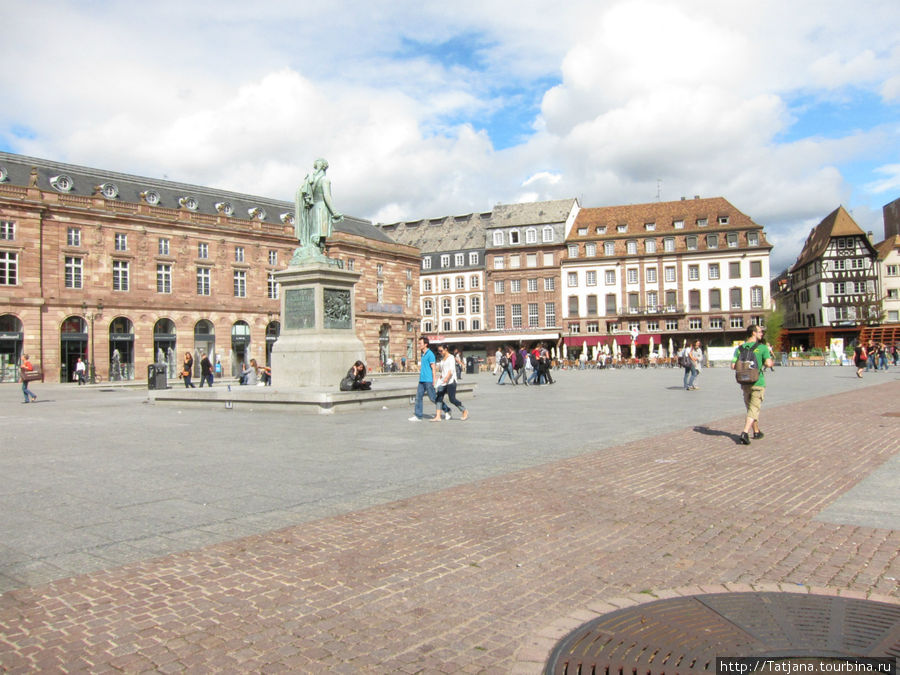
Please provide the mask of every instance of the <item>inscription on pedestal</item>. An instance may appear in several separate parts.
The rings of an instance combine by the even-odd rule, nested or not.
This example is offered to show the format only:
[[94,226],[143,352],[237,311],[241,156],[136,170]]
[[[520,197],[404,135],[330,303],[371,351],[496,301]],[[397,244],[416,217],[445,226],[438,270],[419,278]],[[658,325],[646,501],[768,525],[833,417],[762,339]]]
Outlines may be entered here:
[[284,300],[284,326],[285,330],[291,330],[315,328],[315,304],[313,288],[302,288],[298,289],[289,289],[285,291]]
[[349,290],[324,288],[323,293],[324,328],[329,329],[351,329],[351,295]]

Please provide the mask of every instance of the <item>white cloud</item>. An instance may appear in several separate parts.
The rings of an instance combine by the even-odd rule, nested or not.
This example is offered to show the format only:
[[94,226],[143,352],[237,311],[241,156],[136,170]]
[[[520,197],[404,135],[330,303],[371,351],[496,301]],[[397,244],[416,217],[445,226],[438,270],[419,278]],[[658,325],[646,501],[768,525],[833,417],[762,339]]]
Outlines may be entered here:
[[[0,139],[16,152],[289,199],[316,156],[329,158],[338,208],[355,215],[388,221],[488,210],[495,203],[579,196],[585,206],[653,201],[659,188],[662,198],[722,195],[771,230],[780,247],[805,239],[797,234],[841,204],[898,190],[896,169],[884,155],[900,153],[897,130],[860,123],[857,130],[785,140],[804,111],[795,100],[841,100],[864,90],[895,104],[900,98],[900,47],[896,33],[884,28],[900,23],[900,5],[893,0],[864,0],[851,6],[841,0],[760,0],[751,5],[710,0],[616,0],[604,3],[580,0],[552,8],[536,1],[466,0],[453,4],[400,0],[390,3],[350,0],[335,7],[276,0],[255,4],[205,0],[189,3],[160,0],[151,8],[123,3],[86,4],[64,0],[6,7],[5,64],[0,73]],[[530,137],[500,152],[474,120],[505,114],[543,82],[556,81],[545,93]],[[845,165],[877,157],[884,177],[851,185]],[[457,55],[409,53],[412,42],[435,44],[456,39]],[[872,223],[878,210],[858,207]]]

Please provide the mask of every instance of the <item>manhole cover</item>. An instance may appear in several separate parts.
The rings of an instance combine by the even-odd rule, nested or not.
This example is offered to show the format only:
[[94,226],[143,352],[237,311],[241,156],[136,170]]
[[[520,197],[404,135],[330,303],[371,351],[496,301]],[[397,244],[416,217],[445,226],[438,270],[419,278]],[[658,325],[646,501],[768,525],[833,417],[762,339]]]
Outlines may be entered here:
[[545,670],[546,675],[629,674],[716,672],[716,657],[900,657],[900,605],[837,597],[805,594],[762,592],[696,595],[656,601],[606,614],[583,625],[564,638],[552,652]]

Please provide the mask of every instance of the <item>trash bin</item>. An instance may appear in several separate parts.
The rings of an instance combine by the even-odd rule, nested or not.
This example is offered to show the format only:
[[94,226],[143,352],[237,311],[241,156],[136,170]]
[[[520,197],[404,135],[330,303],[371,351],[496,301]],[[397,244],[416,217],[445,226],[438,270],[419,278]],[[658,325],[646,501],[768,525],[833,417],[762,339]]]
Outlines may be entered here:
[[154,363],[149,365],[148,366],[148,389],[167,389],[166,364]]
[[472,355],[466,358],[466,374],[475,374],[476,372],[475,359]]

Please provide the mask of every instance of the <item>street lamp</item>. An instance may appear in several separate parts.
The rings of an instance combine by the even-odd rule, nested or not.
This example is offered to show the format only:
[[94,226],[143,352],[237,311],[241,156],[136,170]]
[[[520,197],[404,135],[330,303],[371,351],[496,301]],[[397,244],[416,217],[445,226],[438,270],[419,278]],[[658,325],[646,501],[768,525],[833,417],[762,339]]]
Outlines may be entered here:
[[88,314],[88,307],[85,301],[82,302],[82,312],[84,317],[90,321],[91,354],[90,365],[90,381],[93,385],[96,381],[95,362],[94,337],[94,318],[102,318],[103,304],[102,300],[98,300],[96,310]]

